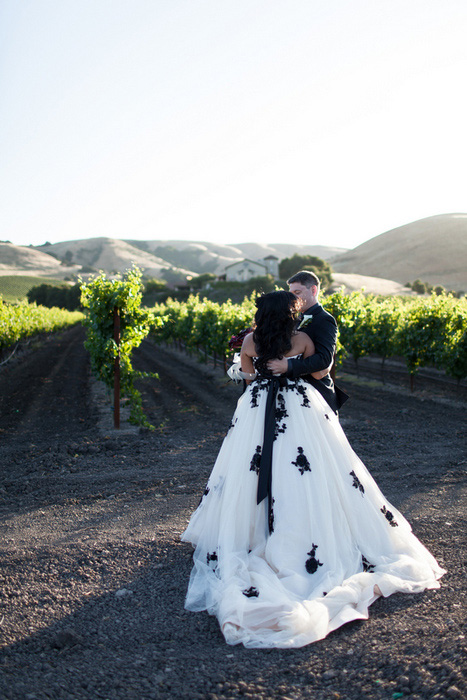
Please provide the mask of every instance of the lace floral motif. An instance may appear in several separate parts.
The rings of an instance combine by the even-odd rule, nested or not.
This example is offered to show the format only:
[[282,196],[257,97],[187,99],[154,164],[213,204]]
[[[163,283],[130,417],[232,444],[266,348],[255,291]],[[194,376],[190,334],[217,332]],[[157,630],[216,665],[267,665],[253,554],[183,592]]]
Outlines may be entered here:
[[251,406],[254,408],[258,407],[258,400],[260,391],[268,388],[269,384],[268,380],[263,378],[259,378],[254,381],[251,390]]
[[356,475],[354,470],[353,469],[350,473],[350,474],[353,478],[353,482],[352,486],[360,491],[363,497],[365,490],[362,484],[359,479]]
[[204,494],[202,494],[197,507],[199,507],[200,506],[202,502],[204,497],[207,496],[210,491],[210,489],[207,485],[203,493]]
[[269,532],[271,535],[274,531],[274,512],[273,508],[275,501],[274,497],[273,499],[272,497],[271,503],[271,507],[269,513],[268,526],[269,524]]
[[391,527],[398,527],[398,524],[394,517],[393,513],[391,511],[387,510],[385,506],[383,506],[380,510],[385,516]]
[[304,385],[296,383],[294,387],[293,388],[297,393],[301,395],[302,399],[301,407],[310,407],[310,401],[306,391],[306,387]]
[[217,552],[215,551],[212,553],[207,552],[207,558],[206,556],[207,561],[207,565],[210,566],[214,571],[217,566],[217,564],[216,563],[213,567],[211,563],[212,562],[216,562],[218,561]]
[[281,423],[288,415],[285,404],[285,400],[283,394],[279,393],[278,392],[275,413],[275,432],[274,439],[276,439],[280,433],[284,433],[287,427],[286,423],[284,422]]
[[255,471],[259,475],[261,456],[261,449],[262,449],[260,445],[259,444],[256,448],[255,454],[253,456],[250,463],[250,471]]
[[257,597],[259,596],[259,592],[255,587],[251,586],[251,587],[242,591],[243,595],[249,598],[253,597]]
[[375,565],[369,563],[368,561],[364,555],[362,555],[362,559],[363,571],[366,572],[373,573],[374,571]]
[[318,569],[318,567],[323,565],[315,556],[316,551],[318,546],[312,543],[312,548],[310,552],[306,553],[311,557],[306,561],[305,565],[306,571],[310,574],[314,574]]
[[293,465],[297,466],[302,476],[306,470],[307,471],[311,472],[311,467],[309,462],[304,452],[303,447],[299,446],[298,448],[298,454],[295,461],[291,461]]
[[238,418],[235,418],[235,420],[232,419],[232,420],[229,426],[228,425],[227,433],[234,427],[237,422]]

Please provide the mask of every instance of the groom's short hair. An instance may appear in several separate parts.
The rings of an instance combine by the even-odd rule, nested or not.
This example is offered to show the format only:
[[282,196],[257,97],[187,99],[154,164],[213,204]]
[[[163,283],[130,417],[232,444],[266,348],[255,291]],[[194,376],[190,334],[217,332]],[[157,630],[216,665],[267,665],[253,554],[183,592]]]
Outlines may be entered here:
[[312,272],[303,270],[296,273],[286,281],[288,285],[295,283],[297,283],[309,288],[312,286],[316,286],[320,289],[320,279]]

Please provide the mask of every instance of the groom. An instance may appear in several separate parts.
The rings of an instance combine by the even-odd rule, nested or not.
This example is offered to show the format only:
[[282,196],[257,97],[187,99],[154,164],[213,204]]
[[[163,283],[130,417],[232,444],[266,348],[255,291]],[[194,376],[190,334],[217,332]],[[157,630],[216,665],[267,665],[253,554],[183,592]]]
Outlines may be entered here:
[[[298,328],[309,336],[315,345],[315,354],[305,359],[276,359],[268,362],[268,368],[275,374],[284,374],[288,377],[294,379],[301,376],[318,390],[333,411],[337,412],[349,396],[335,385],[329,373],[333,363],[336,348],[337,336],[337,325],[333,316],[327,312],[318,302],[318,297],[320,289],[320,281],[314,273],[307,271],[300,271],[292,276],[287,282],[289,286],[289,291],[295,295],[299,301],[301,313]],[[316,379],[310,375],[323,370],[325,375],[320,379]]]

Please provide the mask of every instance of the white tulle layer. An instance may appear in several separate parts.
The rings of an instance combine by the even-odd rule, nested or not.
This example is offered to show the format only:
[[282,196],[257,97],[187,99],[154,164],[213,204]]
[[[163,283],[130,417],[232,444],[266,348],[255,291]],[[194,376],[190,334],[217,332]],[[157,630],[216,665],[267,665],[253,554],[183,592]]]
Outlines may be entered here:
[[[195,545],[194,560],[185,605],[191,611],[206,610],[217,617],[228,644],[242,643],[247,647],[299,647],[318,640],[348,621],[368,618],[368,607],[379,595],[388,596],[396,591],[414,593],[439,586],[438,579],[445,573],[430,553],[413,534],[409,524],[398,510],[387,501],[366,468],[349,445],[337,418],[316,390],[300,379],[281,391],[278,401],[287,414],[279,420],[279,426],[286,426],[274,442],[272,476],[274,530],[269,534],[267,499],[256,505],[257,473],[250,467],[258,446],[262,446],[266,388],[258,390],[253,383],[239,400],[232,424],[223,444],[208,482],[206,492],[181,539]],[[300,470],[304,456],[310,467]]]

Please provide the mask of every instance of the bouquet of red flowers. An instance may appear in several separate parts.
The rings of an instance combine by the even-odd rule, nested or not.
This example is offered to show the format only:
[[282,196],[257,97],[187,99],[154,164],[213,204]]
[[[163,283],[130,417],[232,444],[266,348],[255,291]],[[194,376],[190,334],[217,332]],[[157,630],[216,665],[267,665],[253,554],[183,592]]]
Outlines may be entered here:
[[245,336],[252,332],[253,328],[247,328],[242,330],[236,335],[232,335],[229,341],[229,350],[233,350],[241,348]]

